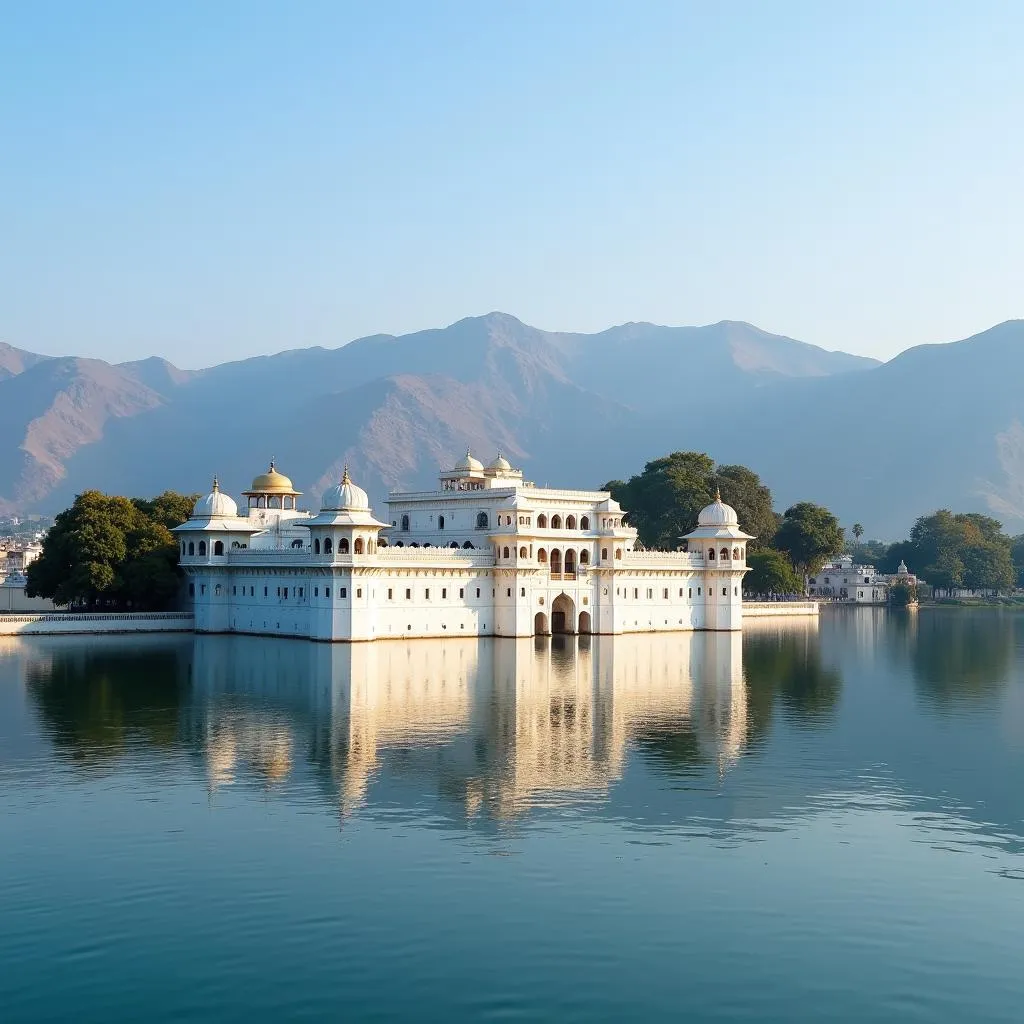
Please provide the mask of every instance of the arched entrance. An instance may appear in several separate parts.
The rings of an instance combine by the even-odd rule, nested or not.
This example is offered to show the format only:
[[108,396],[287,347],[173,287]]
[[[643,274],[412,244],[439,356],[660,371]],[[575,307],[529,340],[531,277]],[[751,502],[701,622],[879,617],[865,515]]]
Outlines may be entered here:
[[538,611],[535,616],[534,625],[534,631],[535,635],[548,635],[550,631],[548,627],[548,621],[545,613]]
[[576,632],[576,621],[575,606],[571,598],[564,594],[560,594],[554,601],[552,605],[551,622],[552,633],[571,634]]
[[579,616],[578,632],[581,634],[589,634],[592,632],[591,623],[591,616],[589,612],[583,610]]

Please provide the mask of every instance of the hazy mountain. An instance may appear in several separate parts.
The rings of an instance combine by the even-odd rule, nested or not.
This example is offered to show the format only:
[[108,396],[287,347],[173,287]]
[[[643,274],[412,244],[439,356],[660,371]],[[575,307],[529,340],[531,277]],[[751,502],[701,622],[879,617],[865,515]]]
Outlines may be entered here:
[[802,496],[824,501],[850,523],[858,518],[872,535],[896,536],[920,513],[942,505],[997,513],[1015,530],[1024,528],[1024,404],[1014,387],[1024,356],[1024,322],[1009,322],[961,343],[912,349],[887,364],[822,349],[735,321],[687,329],[632,323],[592,335],[543,332],[497,312],[413,335],[365,337],[337,349],[298,349],[187,373],[158,358],[113,366],[97,360],[43,357],[0,346],[0,507],[53,511],[89,485],[124,493],[203,489],[215,471],[235,495],[274,457],[313,502],[347,461],[376,501],[391,487],[432,486],[438,467],[452,462],[469,445],[484,459],[500,448],[537,483],[587,487],[638,470],[646,460],[677,448],[702,448],[721,461],[740,461],[760,471],[783,505]]

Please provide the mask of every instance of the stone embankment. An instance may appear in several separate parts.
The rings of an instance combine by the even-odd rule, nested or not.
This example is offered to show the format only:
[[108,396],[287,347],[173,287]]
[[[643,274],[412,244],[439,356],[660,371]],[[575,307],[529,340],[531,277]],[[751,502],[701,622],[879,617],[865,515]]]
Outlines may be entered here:
[[191,632],[193,628],[193,616],[188,613],[168,612],[164,613],[22,613],[0,614],[0,636],[21,635],[102,634],[169,632]]
[[817,617],[819,613],[819,603],[815,601],[745,602],[743,604],[743,619],[753,618],[802,617]]

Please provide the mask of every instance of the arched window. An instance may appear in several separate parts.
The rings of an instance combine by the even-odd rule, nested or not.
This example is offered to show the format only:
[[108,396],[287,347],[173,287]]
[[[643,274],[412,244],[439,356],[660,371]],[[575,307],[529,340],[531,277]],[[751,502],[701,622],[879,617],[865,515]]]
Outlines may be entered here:
[[198,552],[200,556],[205,556],[207,550],[206,541],[199,541],[199,548]]
[[728,560],[729,556],[728,548],[722,548],[720,552],[720,560]]
[[323,548],[324,554],[331,554],[333,551],[333,546],[332,539],[329,537],[324,539]]
[[240,545],[238,541],[233,541],[231,545],[232,550],[233,549],[237,549],[243,546],[244,545]]
[[554,515],[551,520],[551,528],[557,530],[562,528],[562,521],[560,515]]
[[188,553],[190,556],[195,554],[195,547],[194,542],[189,542],[188,547]]
[[547,516],[541,512],[537,519],[537,526],[540,528],[547,528],[548,524]]
[[615,560],[621,560],[622,556],[622,548],[615,548]]
[[467,540],[463,545],[463,549],[470,550],[474,549],[474,545]]
[[550,571],[553,573],[561,573],[561,552],[557,549],[553,549],[550,554]]
[[294,549],[301,549],[303,546],[303,542],[300,538],[295,538],[291,543],[291,547]]
[[[214,544],[213,554],[216,556],[222,556],[224,553],[224,549],[223,542],[218,540]],[[301,541],[299,541],[300,547],[301,545]]]
[[569,530],[576,530],[576,519],[574,515],[569,515],[566,519],[565,527]]
[[354,546],[354,554],[364,554],[364,543],[363,538],[360,537],[355,539]]
[[403,548],[405,543],[401,541],[397,541],[395,544],[396,549],[397,548]]
[[510,557],[510,554],[509,549],[507,546],[503,548],[503,553],[502,557],[506,559]]
[[590,521],[588,516],[582,516],[580,522],[580,527],[581,531],[590,531]]
[[266,507],[266,499],[264,496],[260,496],[257,500],[257,507],[262,509]]
[[443,531],[445,528],[445,518],[442,514],[438,518],[438,528]]
[[524,559],[528,557],[527,554],[527,549],[525,546],[521,546],[519,550],[519,557]]
[[338,545],[338,554],[349,554],[349,543],[348,539],[344,537],[339,540]]
[[420,546],[418,542],[411,542],[410,545],[411,548],[419,548],[419,545]]
[[320,554],[321,548],[320,540],[316,539],[314,542],[314,553],[318,555]]
[[273,496],[268,499],[267,506],[268,508],[277,509],[281,509],[281,499],[275,496]]
[[537,558],[539,563],[543,564],[547,564],[547,551],[543,548],[539,548],[537,554]]
[[576,552],[572,549],[567,549],[565,553],[565,573],[574,573],[576,570]]
[[589,552],[586,550],[582,550],[580,553],[580,564],[585,565],[589,564]]
[[476,521],[476,529],[487,529],[489,525],[488,513],[482,511],[477,514]]
[[454,549],[458,549],[460,544],[456,541],[452,541],[449,545],[450,548]]
[[708,552],[708,560],[714,560],[715,558],[715,552],[713,548],[710,548]]
[[410,527],[409,514],[403,514],[401,518],[401,530],[404,532],[408,532]]
[[601,557],[602,561],[606,561],[608,558],[608,550],[606,547],[601,549]]

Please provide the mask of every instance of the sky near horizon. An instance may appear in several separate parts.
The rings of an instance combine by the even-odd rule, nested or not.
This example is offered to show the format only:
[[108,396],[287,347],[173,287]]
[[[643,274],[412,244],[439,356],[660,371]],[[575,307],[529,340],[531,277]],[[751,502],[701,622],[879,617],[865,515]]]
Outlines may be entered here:
[[500,309],[544,329],[593,331],[630,320],[689,325],[734,318],[829,348],[886,358],[916,343],[956,340],[1024,312],[1024,4],[1013,2],[787,3],[589,2],[297,2],[58,3],[0,4],[0,340],[33,351],[121,360],[159,353],[186,368],[308,345],[336,346],[367,333],[405,333]]

